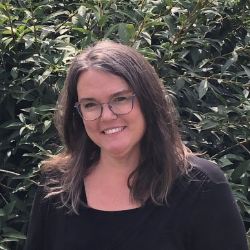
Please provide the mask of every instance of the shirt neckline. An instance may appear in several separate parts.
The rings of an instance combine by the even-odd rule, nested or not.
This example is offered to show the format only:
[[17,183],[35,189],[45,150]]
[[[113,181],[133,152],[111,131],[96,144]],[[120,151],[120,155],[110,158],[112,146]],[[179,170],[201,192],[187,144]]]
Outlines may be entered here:
[[109,214],[108,213],[112,214],[117,213],[117,214],[120,213],[126,213],[138,211],[142,209],[148,204],[149,204],[151,199],[150,197],[146,200],[144,204],[139,207],[135,208],[120,210],[102,210],[91,207],[88,206],[87,198],[85,188],[84,182],[83,184],[81,198],[82,201],[87,205],[87,209],[91,210],[92,211],[101,213],[105,213]]

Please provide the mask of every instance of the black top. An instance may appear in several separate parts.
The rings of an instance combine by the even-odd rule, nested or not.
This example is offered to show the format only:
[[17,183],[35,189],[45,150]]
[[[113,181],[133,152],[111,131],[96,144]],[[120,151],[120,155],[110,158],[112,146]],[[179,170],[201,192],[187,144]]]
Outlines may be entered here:
[[[155,206],[149,198],[143,207],[129,210],[117,211],[102,211],[90,208],[79,207],[79,215],[69,213],[64,209],[56,209],[52,199],[41,200],[43,196],[43,188],[39,187],[34,201],[25,250],[148,250],[248,250],[245,232],[241,217],[230,187],[220,169],[212,163],[197,157],[191,157],[193,168],[190,173],[190,178],[182,177],[176,181],[169,196],[168,205]],[[85,190],[83,190],[82,199],[86,199]]]

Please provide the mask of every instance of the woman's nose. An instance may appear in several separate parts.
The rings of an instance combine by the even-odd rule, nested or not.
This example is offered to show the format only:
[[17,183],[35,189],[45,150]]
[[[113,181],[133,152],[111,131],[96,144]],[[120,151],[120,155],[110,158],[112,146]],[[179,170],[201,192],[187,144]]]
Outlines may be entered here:
[[102,107],[101,117],[101,121],[107,121],[117,119],[117,115],[113,113],[111,109],[113,108],[107,103],[104,104],[108,104],[107,105],[103,105],[102,103],[101,109]]

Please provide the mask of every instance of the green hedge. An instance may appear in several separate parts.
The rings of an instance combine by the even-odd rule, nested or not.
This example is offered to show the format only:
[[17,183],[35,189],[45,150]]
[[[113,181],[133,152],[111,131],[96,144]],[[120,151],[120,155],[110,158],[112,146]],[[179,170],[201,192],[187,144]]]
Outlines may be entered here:
[[250,103],[249,99],[250,75],[250,0],[238,0],[217,1],[209,0],[139,0],[121,1],[117,0],[75,1],[64,0],[60,1],[49,0],[33,1],[0,0],[0,140],[0,249],[22,249],[27,228],[32,201],[40,178],[40,162],[49,154],[56,154],[63,148],[53,124],[53,114],[56,101],[72,58],[88,45],[99,40],[114,40],[134,47],[153,65],[175,101],[181,118],[180,128],[186,145],[196,152],[203,152],[203,157],[217,163],[225,173],[231,185],[248,232],[250,219],[249,173],[250,167]]

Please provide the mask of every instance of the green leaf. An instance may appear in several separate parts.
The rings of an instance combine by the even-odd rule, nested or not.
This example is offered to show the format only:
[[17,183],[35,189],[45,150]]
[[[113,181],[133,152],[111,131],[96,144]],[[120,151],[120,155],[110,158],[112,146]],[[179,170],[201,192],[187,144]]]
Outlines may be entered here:
[[5,40],[1,43],[5,46],[3,47],[6,47],[10,44],[13,39],[14,38],[9,38]]
[[60,56],[56,62],[57,65],[61,65],[63,61],[64,57],[65,59],[66,51],[63,51]]
[[44,157],[35,153],[26,153],[22,155],[25,157],[29,157],[41,159],[42,159],[43,161]]
[[35,108],[33,107],[31,107],[29,111],[29,116],[32,123],[34,123],[36,120]]
[[216,16],[220,16],[221,18],[221,14],[218,12],[213,10],[207,9],[209,10],[205,10],[204,13],[207,14],[214,14]]
[[243,65],[241,65],[249,78],[250,78],[250,69],[247,67]]
[[3,232],[2,237],[10,237],[20,239],[26,239],[26,236],[23,234],[19,232],[7,232],[9,233],[4,233]]
[[238,155],[232,154],[227,154],[222,157],[225,158],[233,160],[241,161],[245,161],[244,158]]
[[220,123],[216,122],[210,120],[204,119],[206,120],[201,120],[203,121],[199,122],[199,126],[200,125],[202,126],[202,130],[205,130],[213,128],[217,126],[218,126],[218,124]]
[[219,125],[217,124],[219,123],[215,122],[210,121],[210,122],[205,123],[202,128],[202,130],[205,130],[213,128]]
[[83,39],[81,43],[81,47],[83,47],[83,48],[87,46],[91,43],[92,35],[94,33],[90,32],[89,33],[84,39]]
[[105,25],[109,18],[109,16],[105,15],[101,16],[101,18],[99,20],[100,27],[101,25],[103,27]]
[[124,43],[128,45],[130,41],[130,35],[127,29],[126,24],[122,23],[120,23],[118,29],[118,33],[120,38]]
[[205,59],[203,60],[199,63],[198,67],[201,68],[208,63],[206,62],[209,62],[209,59]]
[[228,104],[226,100],[227,99],[225,99],[220,95],[214,91],[213,91],[216,97],[226,106],[228,105]]
[[68,16],[69,14],[69,12],[67,11],[56,11],[49,15],[46,15],[46,16],[42,21],[41,23],[44,24],[48,22],[48,20],[54,20],[55,18],[56,17],[60,15],[64,15]]
[[71,29],[79,31],[85,34],[89,34],[90,32],[91,31],[81,28],[73,28]]
[[128,17],[137,24],[138,22],[137,18],[136,20],[136,16],[134,12],[135,11],[123,10],[117,10],[116,13],[120,13],[127,16]]
[[134,39],[135,37],[136,31],[135,33],[135,28],[133,24],[127,24],[126,26],[131,38]]
[[47,64],[48,61],[49,65],[54,65],[55,63],[53,57],[52,57],[49,55],[45,54],[38,59],[46,59],[43,61]]
[[85,7],[90,9],[94,11],[94,12],[98,12],[98,9],[94,6],[90,4],[86,3],[77,3],[77,5],[81,5],[85,6]]
[[0,245],[0,249],[3,250],[9,250],[11,249],[1,244]]
[[56,32],[55,31],[55,27],[44,26],[40,26],[42,27],[40,28],[42,32],[41,33],[40,38],[43,39],[49,34],[52,33]]
[[141,37],[142,37],[146,40],[149,45],[151,45],[151,37],[149,33],[144,31],[142,32],[141,33]]
[[231,176],[233,181],[235,181],[241,177],[246,171],[250,169],[250,160],[246,160],[248,161],[245,161],[241,163],[240,163],[238,167],[236,167]]
[[29,130],[34,131],[35,129],[35,125],[31,124],[26,124],[26,126],[25,127]]
[[192,6],[189,6],[193,3],[192,2],[179,0],[178,1],[184,8],[188,9]]
[[163,18],[167,25],[171,34],[174,35],[175,35],[176,31],[175,33],[175,28],[174,21],[173,17],[169,16],[164,16]]
[[46,130],[51,126],[52,122],[51,120],[45,120],[43,127],[43,132],[44,134]]
[[26,126],[25,126],[21,128],[19,132],[20,137],[21,136],[23,132],[26,128]]
[[36,108],[38,111],[52,111],[56,110],[55,107],[55,105],[42,105]]
[[15,201],[11,201],[13,202],[10,202],[3,207],[3,210],[8,217],[12,212],[15,204]]
[[[191,50],[191,56],[195,66],[196,64],[199,60],[200,58],[200,54],[198,50],[199,49],[193,48]],[[200,69],[204,71],[204,67],[203,69]]]
[[18,73],[19,71],[17,67],[13,67],[11,70],[11,77],[12,75],[13,79],[16,79],[18,77]]
[[187,19],[186,15],[184,14],[180,14],[179,19],[182,25],[184,24]]
[[[0,243],[9,242],[17,242],[20,240],[16,238],[5,238],[1,240],[0,239]],[[1,248],[0,247],[0,249],[1,249]]]
[[246,89],[244,89],[243,92],[244,97],[247,98],[250,92]]
[[26,212],[27,212],[26,206],[25,205],[23,201],[18,198],[15,194],[11,193],[10,192],[10,197],[11,201],[14,201],[15,203],[15,207],[21,211]]
[[35,42],[35,38],[28,35],[27,35],[23,38],[25,42],[25,49],[27,49]]
[[13,129],[18,129],[23,126],[23,123],[10,120],[0,125],[0,128]]
[[39,150],[45,153],[47,153],[47,151],[42,147],[36,143],[33,142],[32,145],[35,147],[39,148]]
[[206,93],[208,89],[208,81],[209,80],[205,79],[203,80],[202,80],[199,86],[198,92],[199,94],[199,99],[201,99]]
[[5,216],[5,211],[4,213],[3,209],[0,209],[0,217]]
[[143,30],[145,30],[149,27],[162,25],[162,26],[167,24],[163,22],[153,21],[151,22],[149,22],[144,25]]
[[223,67],[221,69],[221,73],[223,73],[236,61],[232,58],[228,59],[226,63],[225,62],[225,66],[224,64]]
[[7,109],[12,119],[16,118],[15,117],[15,113],[16,101],[10,96],[8,96],[7,101]]
[[106,31],[104,35],[104,39],[107,39],[105,38],[109,37],[109,35],[118,29],[119,25],[120,24],[116,24],[111,26],[110,27],[107,31]]
[[179,90],[183,88],[185,84],[185,79],[180,77],[179,76],[176,80],[177,91],[178,90]]
[[23,8],[26,9],[27,9],[27,6],[25,5],[25,1],[21,0],[18,0],[19,5]]
[[[244,192],[244,194],[247,198],[248,193],[249,183],[247,174],[245,174],[242,179],[242,182],[240,183],[242,183],[244,187],[243,186]],[[249,211],[250,213],[250,210]]]
[[24,123],[25,123],[25,117],[23,113],[20,113],[18,116],[21,122]]
[[222,168],[223,167],[234,164],[228,159],[226,158],[221,157],[223,158],[220,158],[218,162],[218,166]]
[[21,95],[20,96],[17,101],[17,105],[20,101],[25,100],[26,100],[26,96],[30,94],[31,92],[35,90],[36,89],[31,89],[26,91]]
[[40,85],[41,84],[51,75],[52,69],[48,69],[41,75],[43,76],[39,76],[39,79],[38,77],[39,80]]
[[82,26],[86,25],[85,24],[86,18],[87,13],[86,12],[87,10],[85,6],[80,6],[78,10],[78,19]]

